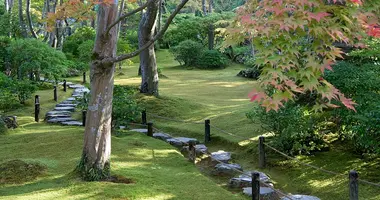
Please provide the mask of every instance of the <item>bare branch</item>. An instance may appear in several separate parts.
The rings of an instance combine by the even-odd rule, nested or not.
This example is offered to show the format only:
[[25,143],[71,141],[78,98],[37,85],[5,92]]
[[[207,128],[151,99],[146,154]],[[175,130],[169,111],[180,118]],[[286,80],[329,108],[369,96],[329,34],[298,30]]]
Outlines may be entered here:
[[138,55],[143,51],[151,46],[157,40],[162,37],[175,17],[184,6],[189,0],[182,0],[182,1],[176,8],[174,12],[170,15],[165,24],[159,32],[149,41],[136,51],[130,53],[117,56],[118,57],[103,60],[103,62],[111,62],[113,63],[118,62],[134,57]]
[[150,0],[148,1],[143,5],[138,8],[127,13],[121,16],[113,23],[109,26],[108,27],[105,33],[105,35],[108,35],[110,30],[121,21],[126,18],[135,14],[141,11],[147,7],[147,6],[156,1],[158,0]]

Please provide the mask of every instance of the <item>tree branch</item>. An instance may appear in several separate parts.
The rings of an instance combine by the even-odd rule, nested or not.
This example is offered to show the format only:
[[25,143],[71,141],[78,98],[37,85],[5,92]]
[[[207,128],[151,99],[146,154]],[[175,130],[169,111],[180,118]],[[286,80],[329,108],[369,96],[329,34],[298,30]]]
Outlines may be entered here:
[[146,49],[150,47],[155,41],[162,37],[175,17],[179,12],[185,5],[189,0],[182,0],[182,1],[176,8],[174,12],[170,15],[165,24],[159,32],[149,41],[136,51],[130,53],[117,56],[118,57],[103,60],[103,62],[111,62],[113,63],[122,61],[136,56]]
[[143,10],[144,9],[150,4],[158,0],[148,0],[145,4],[136,9],[129,12],[121,16],[113,23],[109,26],[108,26],[106,31],[105,34],[106,35],[108,35],[110,30],[121,21],[126,18],[135,14]]

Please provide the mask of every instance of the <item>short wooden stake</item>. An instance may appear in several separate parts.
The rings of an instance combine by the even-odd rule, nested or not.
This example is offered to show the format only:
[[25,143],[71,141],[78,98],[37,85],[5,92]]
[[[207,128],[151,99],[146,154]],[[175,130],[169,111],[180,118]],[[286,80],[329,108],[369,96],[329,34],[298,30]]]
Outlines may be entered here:
[[205,121],[205,143],[209,143],[211,141],[210,128],[210,121],[211,120],[207,119]]
[[188,158],[191,162],[195,163],[196,159],[196,153],[195,144],[192,140],[190,143],[189,141],[189,147]]
[[259,200],[260,198],[260,174],[258,172],[254,172],[250,175],[252,175],[252,200]]
[[82,125],[85,126],[86,124],[86,120],[87,110],[82,110]]
[[142,124],[145,124],[143,125],[147,124],[147,121],[146,110],[142,111]]
[[35,121],[38,122],[39,122],[40,105],[39,102],[39,95],[35,95]]
[[83,83],[86,83],[86,72],[83,72]]
[[358,200],[359,198],[358,181],[358,174],[355,170],[351,170],[349,173],[349,200]]
[[57,86],[54,86],[54,92],[53,90],[54,96],[54,101],[58,102],[56,101],[58,101],[57,96]]
[[265,148],[265,144],[264,146],[265,141],[265,137],[261,136],[259,138],[259,147],[258,145],[259,151],[259,166],[260,168],[264,168],[266,167],[266,163]]
[[67,83],[65,79],[63,82],[63,91],[66,92],[67,90]]
[[153,123],[152,122],[148,122],[147,124],[148,126],[148,130],[147,135],[151,137],[153,137]]

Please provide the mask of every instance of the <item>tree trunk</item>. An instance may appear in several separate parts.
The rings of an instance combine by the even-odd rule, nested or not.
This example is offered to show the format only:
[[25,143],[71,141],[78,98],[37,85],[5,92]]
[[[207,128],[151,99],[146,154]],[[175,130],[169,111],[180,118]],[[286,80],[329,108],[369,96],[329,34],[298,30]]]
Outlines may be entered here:
[[109,177],[110,173],[111,136],[111,124],[112,104],[114,81],[114,75],[115,63],[106,63],[100,62],[105,58],[115,57],[116,53],[117,30],[116,26],[110,30],[109,35],[104,35],[108,25],[114,22],[117,16],[117,4],[106,5],[100,4],[99,7],[97,17],[97,31],[94,49],[93,52],[93,59],[90,70],[91,90],[91,95],[86,118],[86,122],[83,153],[81,161],[77,168],[83,179],[92,181],[105,179]]
[[[210,24],[208,30],[208,46],[209,50],[213,50],[214,48],[215,32],[214,34],[215,29],[214,31],[214,25],[212,24]],[[212,13],[213,11],[213,0],[209,0],[209,13]]]
[[[152,45],[147,49],[140,53],[140,63],[142,79],[140,90],[140,92],[145,94],[159,96],[158,89],[158,81],[159,81],[155,54],[154,45]],[[140,48],[150,40],[153,38],[156,25],[158,10],[159,2],[154,2],[149,5],[140,22],[138,35],[139,45]]]
[[213,0],[209,0],[209,13],[212,13],[213,11]]
[[[122,0],[120,6],[119,10],[118,17],[122,16],[123,11],[124,11],[125,2],[126,1]],[[117,30],[117,32],[118,38],[120,33],[122,23],[121,21],[118,25]]]
[[31,33],[34,38],[37,38],[37,36],[34,30],[33,29],[33,25],[31,17],[30,10],[31,0],[25,0],[27,1],[26,8],[26,14],[28,22],[28,25]]
[[202,7],[203,15],[206,16],[207,14],[206,1],[207,0],[202,0]]
[[18,0],[18,4],[19,8],[18,7],[19,17],[19,22],[21,31],[21,35],[25,38],[27,37],[27,33],[26,28],[24,21],[23,14],[23,5],[22,7],[23,3],[22,0]]
[[[57,27],[57,23],[56,23],[54,28],[52,32],[49,33],[49,40],[48,42],[51,47],[56,48],[57,46],[57,33],[56,35],[57,29],[56,31]],[[57,2],[59,0],[54,0],[53,6],[52,7],[48,6],[49,10],[49,12],[55,13],[56,12],[56,8]]]

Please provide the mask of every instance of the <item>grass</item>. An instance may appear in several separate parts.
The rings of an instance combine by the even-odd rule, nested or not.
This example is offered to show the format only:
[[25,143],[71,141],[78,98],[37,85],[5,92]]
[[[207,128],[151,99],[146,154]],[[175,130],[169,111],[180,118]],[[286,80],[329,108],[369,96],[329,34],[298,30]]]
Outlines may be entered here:
[[0,185],[0,199],[145,199],[163,199],[244,199],[241,195],[233,194],[217,185],[212,181],[202,174],[175,149],[164,142],[147,137],[139,133],[123,132],[121,136],[112,138],[112,158],[111,168],[113,174],[124,176],[133,180],[134,184],[121,184],[106,182],[84,182],[69,175],[79,160],[83,143],[83,127],[69,127],[50,125],[43,123],[30,123],[12,131],[9,135],[0,136],[0,162],[17,158],[22,160],[41,163],[48,167],[45,175],[32,181],[21,184],[12,184]]
[[[248,120],[244,114],[254,106],[246,97],[256,83],[247,79],[236,77],[237,72],[245,67],[234,64],[222,70],[204,70],[194,69],[190,70],[181,68],[167,51],[159,51],[157,56],[159,67],[168,78],[159,80],[160,98],[139,96],[139,103],[147,108],[147,112],[167,117],[189,121],[201,122],[205,119],[211,119],[212,124],[229,132],[241,136],[234,137],[212,128],[213,142],[207,146],[212,150],[226,150],[234,152],[234,161],[243,165],[244,169],[258,169],[257,148],[257,142],[260,131],[260,124],[254,123]],[[342,173],[343,176],[329,175],[301,165],[293,161],[289,161],[268,149],[269,162],[267,168],[260,170],[269,174],[275,182],[276,187],[286,192],[294,194],[304,194],[315,195],[322,199],[344,200],[348,198],[348,171],[354,169],[358,171],[361,178],[379,183],[380,159],[364,159],[359,157],[344,144],[334,144],[328,152],[321,152],[309,157],[301,156],[297,158],[307,163],[319,166],[323,168]],[[204,126],[200,124],[182,123],[153,118],[148,116],[148,120],[154,122],[155,126],[160,129],[178,136],[196,137],[202,141],[204,136]],[[115,83],[126,85],[139,85],[141,79],[137,75],[138,63],[122,70],[122,75],[116,76]],[[379,188],[371,186],[360,184],[360,199],[376,200],[380,198]],[[212,177],[210,178],[222,185],[226,185],[226,178]],[[250,137],[250,141],[241,139]]]

